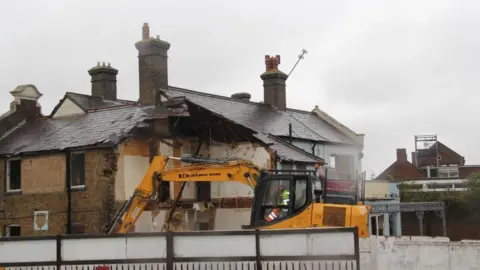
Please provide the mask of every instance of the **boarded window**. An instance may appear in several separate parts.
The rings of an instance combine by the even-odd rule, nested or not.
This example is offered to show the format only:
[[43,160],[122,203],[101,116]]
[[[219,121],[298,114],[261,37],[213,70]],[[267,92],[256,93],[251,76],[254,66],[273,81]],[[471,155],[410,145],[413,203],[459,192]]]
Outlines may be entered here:
[[340,207],[324,207],[324,210],[323,225],[328,226],[345,226],[345,220],[346,208]]
[[296,166],[296,170],[305,170],[303,171],[307,170],[307,167],[305,163],[297,163]]
[[15,160],[9,160],[7,164],[7,174],[6,191],[17,191],[21,189],[21,162],[20,158]]
[[73,153],[71,156],[70,164],[71,168],[71,186],[73,187],[80,186],[84,186],[85,184],[85,154],[83,153]]

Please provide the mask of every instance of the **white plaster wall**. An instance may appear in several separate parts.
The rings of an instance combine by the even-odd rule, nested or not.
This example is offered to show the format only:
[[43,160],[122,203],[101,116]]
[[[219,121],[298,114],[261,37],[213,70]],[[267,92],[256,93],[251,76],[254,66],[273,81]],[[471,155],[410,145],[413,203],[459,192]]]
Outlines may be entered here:
[[480,269],[480,241],[472,241],[450,242],[448,238],[444,237],[423,237],[419,236],[411,237],[393,237],[373,236],[369,238],[360,240],[361,260],[361,269],[382,270],[424,270],[428,269],[443,270],[461,270]]
[[57,118],[57,117],[73,115],[78,114],[84,114],[84,111],[69,99],[67,97],[62,104],[52,117],[53,118]]
[[[241,144],[233,147],[227,144],[216,144],[211,146],[210,153],[212,158],[237,158],[250,161],[263,168],[268,168],[270,161],[270,155],[263,147],[254,145],[249,143]],[[239,183],[228,183],[212,182],[211,186],[212,198],[233,197],[253,197],[253,191],[250,186]]]
[[[345,145],[321,144],[317,144],[315,147],[315,155],[320,157],[324,159],[328,164],[331,156],[336,154],[339,155],[352,155],[354,160],[354,164],[353,173],[358,172],[358,173],[362,172],[362,166],[360,157],[360,153],[362,152],[361,148],[355,146]],[[297,140],[293,140],[293,144],[298,147],[310,153],[312,152],[313,143]]]
[[236,209],[216,209],[215,230],[242,230],[241,226],[250,224],[251,210],[250,208],[240,208]]
[[125,198],[127,199],[131,197],[134,191],[138,184],[142,181],[144,176],[148,169],[149,165],[149,157],[138,156],[124,155],[124,176],[125,188],[124,186],[125,194]]

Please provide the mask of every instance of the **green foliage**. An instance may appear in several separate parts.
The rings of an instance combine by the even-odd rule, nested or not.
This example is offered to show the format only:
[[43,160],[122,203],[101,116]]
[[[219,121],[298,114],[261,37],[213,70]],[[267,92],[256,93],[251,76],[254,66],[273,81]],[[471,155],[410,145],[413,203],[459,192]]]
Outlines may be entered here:
[[409,186],[402,183],[398,185],[400,193],[401,202],[424,202],[441,201],[445,202],[446,211],[450,214],[458,214],[451,212],[467,213],[471,220],[480,220],[480,173],[473,173],[468,178],[467,191],[462,192],[456,191],[426,192],[420,190],[414,191],[408,190]]

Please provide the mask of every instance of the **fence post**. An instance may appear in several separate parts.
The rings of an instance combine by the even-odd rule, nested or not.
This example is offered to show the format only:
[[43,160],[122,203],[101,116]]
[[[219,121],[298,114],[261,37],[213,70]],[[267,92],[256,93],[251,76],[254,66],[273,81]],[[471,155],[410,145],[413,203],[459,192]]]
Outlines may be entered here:
[[57,236],[56,234],[56,266],[57,270],[60,270],[62,265],[62,245],[61,241],[62,237],[59,233]]
[[174,268],[174,247],[173,236],[173,232],[169,231],[167,231],[166,234],[166,269],[169,270],[173,270]]
[[260,237],[260,233],[258,229],[255,229],[255,240],[256,258],[256,265],[255,269],[258,270],[262,270],[262,266],[261,261],[262,263],[261,254]]
[[354,230],[354,247],[355,251],[356,265],[356,269],[360,270],[360,250],[359,241],[358,227],[355,227]]

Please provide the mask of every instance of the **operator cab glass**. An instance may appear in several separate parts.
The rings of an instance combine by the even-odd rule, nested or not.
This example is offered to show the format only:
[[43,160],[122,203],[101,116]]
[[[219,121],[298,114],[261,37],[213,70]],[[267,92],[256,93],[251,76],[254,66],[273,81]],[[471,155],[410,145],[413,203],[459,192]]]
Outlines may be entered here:
[[313,196],[312,184],[313,182],[313,175],[302,175],[278,174],[266,176],[258,183],[255,189],[255,198],[253,202],[250,227],[255,227],[269,225],[279,222],[296,215],[302,212],[311,204]]

